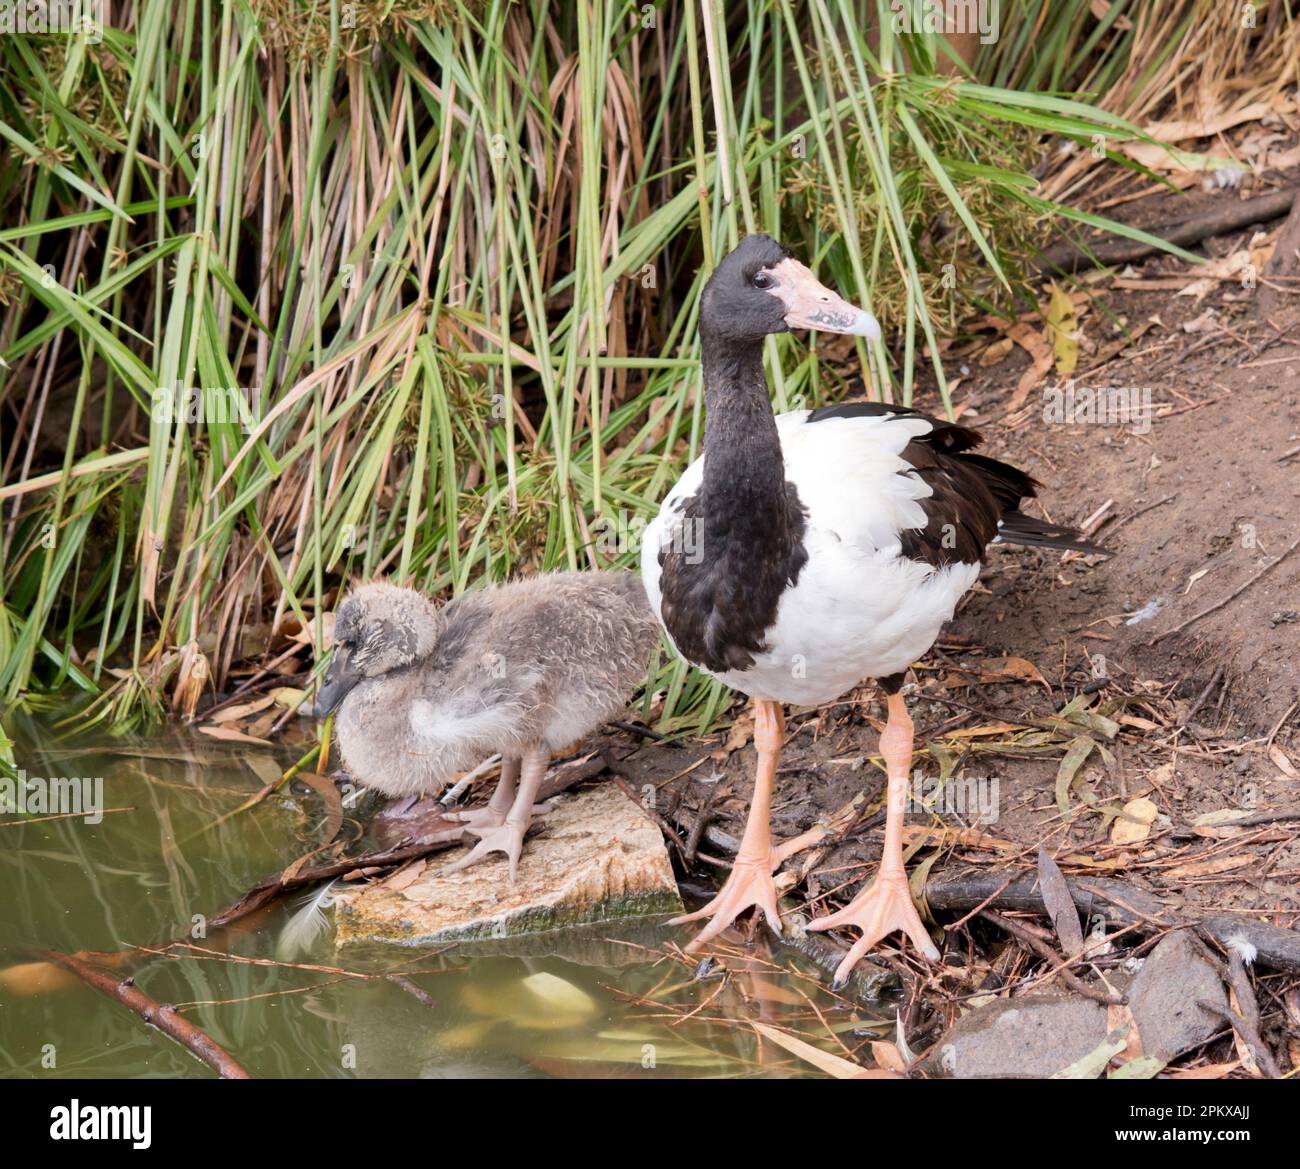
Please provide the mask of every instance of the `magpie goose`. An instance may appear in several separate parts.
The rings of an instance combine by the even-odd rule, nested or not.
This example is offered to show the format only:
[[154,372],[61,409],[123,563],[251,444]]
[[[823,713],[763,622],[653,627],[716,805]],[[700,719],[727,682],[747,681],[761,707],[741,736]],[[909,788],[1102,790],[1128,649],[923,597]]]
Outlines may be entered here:
[[767,234],[748,235],[717,267],[704,289],[699,322],[707,421],[702,455],[685,471],[644,533],[641,570],[651,606],[680,655],[755,700],[756,782],[746,829],[731,875],[711,903],[674,921],[711,918],[688,948],[697,948],[754,906],[781,932],[773,875],[784,859],[812,842],[812,833],[775,845],[769,827],[771,793],[784,733],[784,704],[829,704],[868,677],[881,682],[889,715],[880,743],[887,772],[887,819],[882,859],[874,881],[846,909],[810,923],[813,930],[853,925],[863,931],[835,975],[841,982],[864,953],[890,932],[901,931],[931,961],[939,955],[912,902],[903,863],[902,828],[914,733],[901,690],[907,667],[927,652],[978,574],[988,545],[996,541],[1097,552],[1078,532],[1024,515],[1018,505],[1034,493],[1035,481],[1012,466],[972,452],[982,438],[971,429],[893,405],[865,401],[773,416],[763,364],[764,336],[801,328],[879,338],[877,320],[824,287],[804,265]]

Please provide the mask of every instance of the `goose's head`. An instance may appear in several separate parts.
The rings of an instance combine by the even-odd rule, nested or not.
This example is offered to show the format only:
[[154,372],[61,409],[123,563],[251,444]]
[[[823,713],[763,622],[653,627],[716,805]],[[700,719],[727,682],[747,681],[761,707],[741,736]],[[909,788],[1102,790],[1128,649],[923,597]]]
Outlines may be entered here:
[[752,341],[769,334],[804,329],[859,335],[874,340],[881,336],[877,319],[820,284],[811,271],[769,235],[758,233],[747,236],[720,262],[705,287],[701,309],[701,328],[713,336]]
[[437,609],[417,591],[382,583],[368,583],[355,588],[341,603],[335,617],[333,654],[317,698],[315,713],[322,717],[337,709],[349,692],[361,681],[406,668],[428,656],[436,646],[440,625]]

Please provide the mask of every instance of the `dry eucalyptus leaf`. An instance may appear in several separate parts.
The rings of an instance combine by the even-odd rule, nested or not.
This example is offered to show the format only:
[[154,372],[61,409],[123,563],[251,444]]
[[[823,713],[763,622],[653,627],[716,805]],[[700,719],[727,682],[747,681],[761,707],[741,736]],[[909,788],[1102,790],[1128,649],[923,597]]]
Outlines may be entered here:
[[1115,820],[1112,827],[1111,836],[1112,843],[1119,844],[1137,843],[1145,840],[1149,837],[1152,825],[1158,814],[1157,806],[1147,797],[1138,797],[1125,804],[1120,815]]
[[1083,937],[1077,908],[1069,891],[1067,883],[1058,866],[1041,843],[1038,849],[1038,865],[1039,885],[1047,912],[1063,949],[1069,957],[1077,957],[1083,950]]

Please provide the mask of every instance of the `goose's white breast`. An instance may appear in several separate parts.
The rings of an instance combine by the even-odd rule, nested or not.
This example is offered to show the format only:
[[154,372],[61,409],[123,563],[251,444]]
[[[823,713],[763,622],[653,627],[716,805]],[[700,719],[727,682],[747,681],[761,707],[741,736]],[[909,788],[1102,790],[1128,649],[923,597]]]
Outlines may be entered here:
[[[748,669],[718,674],[726,684],[755,697],[803,705],[830,702],[864,679],[900,673],[930,648],[944,623],[952,617],[957,602],[978,576],[979,563],[957,563],[938,568],[902,557],[901,533],[926,526],[921,502],[931,491],[900,455],[907,443],[931,429],[924,419],[872,417],[829,418],[807,425],[805,411],[777,418],[786,473],[808,513],[803,542],[809,557],[794,586],[782,595],[776,621],[766,634],[767,649]],[[679,505],[696,493],[703,477],[703,458],[693,463],[665,501],[656,520],[646,530],[641,567],[647,593],[656,615],[660,610],[658,549],[667,541],[681,538]],[[707,531],[701,552],[707,557]]]

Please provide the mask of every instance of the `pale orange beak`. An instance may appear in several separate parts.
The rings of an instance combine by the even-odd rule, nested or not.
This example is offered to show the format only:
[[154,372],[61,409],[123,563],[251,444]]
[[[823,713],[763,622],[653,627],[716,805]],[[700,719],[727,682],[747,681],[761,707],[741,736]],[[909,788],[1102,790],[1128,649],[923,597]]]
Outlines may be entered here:
[[769,291],[786,305],[785,321],[790,329],[803,328],[865,337],[873,341],[881,337],[880,326],[872,314],[848,302],[821,284],[807,266],[792,258],[786,258],[768,270],[777,282]]

